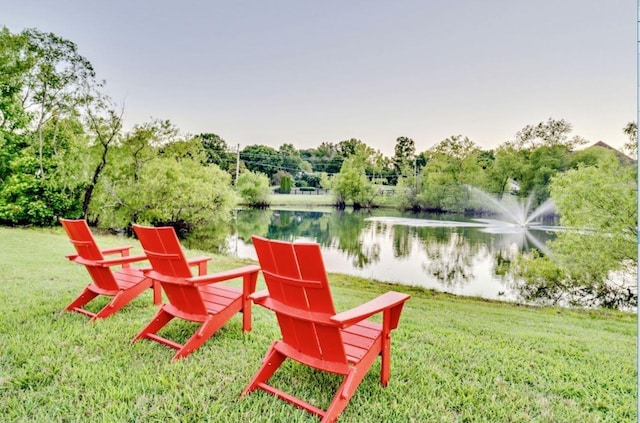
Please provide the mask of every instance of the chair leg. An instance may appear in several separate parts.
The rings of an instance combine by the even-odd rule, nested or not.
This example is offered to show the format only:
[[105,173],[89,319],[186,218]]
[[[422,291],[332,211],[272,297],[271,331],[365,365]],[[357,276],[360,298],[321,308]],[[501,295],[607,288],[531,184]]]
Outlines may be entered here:
[[147,337],[148,334],[155,334],[163,327],[172,320],[175,316],[167,312],[161,307],[150,322],[133,338],[131,342],[135,342],[140,339]]
[[[98,294],[90,290],[88,285],[77,298],[64,309],[67,311],[79,311],[76,309],[80,309],[88,303],[98,296]],[[82,313],[85,314],[87,313]]]
[[153,295],[153,299],[154,305],[160,305],[162,302],[162,293],[161,284],[157,281],[154,280],[152,283]]
[[94,316],[91,320],[102,318],[105,318],[115,313],[145,291],[151,284],[151,282],[145,283],[143,281],[130,288],[124,290],[120,290],[107,305]]
[[216,331],[222,327],[226,320],[221,319],[217,319],[213,316],[209,316],[196,332],[184,344],[173,357],[172,360],[176,360],[187,356],[197,349],[213,335]]
[[381,351],[381,385],[386,388],[390,377],[391,355],[391,337],[389,333],[387,336],[383,336],[382,340]]
[[105,318],[113,314],[119,310],[125,305],[132,299],[130,295],[126,295],[124,291],[120,291],[115,295],[111,301],[90,319],[91,322],[97,319]]
[[262,366],[260,368],[249,383],[244,389],[241,394],[242,397],[256,389],[258,385],[267,381],[283,363],[287,357],[274,348],[277,341],[271,344],[271,346],[264,358]]
[[342,412],[355,392],[367,372],[368,368],[354,367],[344,379],[337,391],[330,405],[326,411],[320,423],[334,422]]

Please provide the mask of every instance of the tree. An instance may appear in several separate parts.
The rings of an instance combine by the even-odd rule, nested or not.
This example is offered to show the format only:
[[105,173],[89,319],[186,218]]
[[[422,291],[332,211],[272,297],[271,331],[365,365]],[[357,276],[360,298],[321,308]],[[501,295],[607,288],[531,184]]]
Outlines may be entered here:
[[628,136],[628,141],[623,147],[625,151],[633,157],[637,156],[638,152],[637,126],[637,122],[630,122],[623,128],[623,132]]
[[336,195],[336,205],[340,208],[344,208],[347,202],[352,202],[354,209],[371,206],[375,194],[375,190],[368,178],[365,171],[364,159],[356,154],[346,159],[343,163],[340,173],[335,176],[332,187]]
[[30,116],[24,108],[23,99],[26,81],[26,76],[32,66],[31,61],[25,53],[28,44],[28,40],[25,34],[15,35],[9,32],[8,28],[4,27],[0,31],[0,93],[0,130],[10,133],[14,131],[26,128],[30,120]]
[[393,162],[395,170],[399,174],[406,173],[406,169],[410,167],[412,172],[413,170],[415,155],[415,142],[410,138],[401,136],[397,138],[395,146]]
[[279,192],[282,193],[287,194],[291,192],[291,186],[292,184],[290,175],[286,175],[281,178]]
[[205,226],[228,221],[236,199],[230,184],[230,175],[215,165],[202,165],[206,158],[200,139],[185,140],[178,138],[176,128],[168,121],[155,120],[134,127],[112,151],[114,157],[111,164],[105,169],[89,211],[91,218],[102,226],[124,228],[132,223],[179,224],[186,226]]
[[[26,57],[25,61],[28,65],[28,70],[24,75],[24,83],[22,89],[22,103],[27,114],[32,117],[31,122],[32,131],[37,137],[40,172],[44,178],[43,155],[43,129],[45,124],[51,120],[58,122],[64,117],[72,116],[77,112],[77,108],[86,100],[86,87],[100,85],[95,80],[95,73],[91,64],[85,57],[79,54],[76,44],[52,33],[44,33],[36,29],[26,29],[21,34],[24,40],[20,53]],[[54,134],[53,145],[56,142]]]
[[563,119],[557,120],[550,118],[545,122],[541,122],[536,125],[527,125],[515,135],[514,145],[520,149],[533,149],[542,146],[550,147],[559,146],[563,146],[572,151],[575,147],[588,143],[583,137],[575,136],[569,139],[569,134],[572,130],[572,125]]
[[204,149],[207,155],[207,163],[216,164],[223,170],[228,171],[232,168],[235,172],[236,155],[229,152],[229,148],[225,140],[216,134],[212,133],[200,133],[197,137],[201,142]]
[[85,117],[88,134],[90,138],[90,153],[91,161],[94,165],[84,191],[82,203],[82,217],[87,218],[94,191],[103,172],[108,163],[109,152],[120,140],[122,133],[122,112],[117,112],[111,103],[110,98],[97,94],[94,101],[88,102],[86,110]]
[[270,179],[280,169],[281,161],[280,153],[271,147],[260,145],[252,145],[244,148],[240,153],[240,158],[244,163],[247,169],[252,172],[257,172],[265,174]]
[[[77,216],[83,189],[92,181],[88,169],[90,158],[87,134],[81,123],[83,118],[82,107],[95,99],[88,93],[103,85],[95,81],[95,72],[87,59],[80,55],[75,44],[51,33],[44,33],[34,29],[28,29],[15,36],[4,27],[0,32],[0,138],[1,154],[0,177],[4,182],[0,195],[0,203],[6,203],[8,207],[4,211],[4,218],[13,223],[53,224],[60,215]],[[36,159],[37,167],[33,169],[31,157]]]
[[469,205],[469,196],[466,185],[476,185],[479,173],[483,171],[478,163],[479,148],[468,138],[457,134],[442,141],[430,150],[427,165],[423,168],[418,181],[415,181],[415,192],[409,191],[408,197],[405,201],[410,204],[410,208],[419,208],[431,210],[458,212],[465,210]]
[[256,172],[246,171],[241,173],[236,184],[236,190],[241,197],[244,203],[256,208],[268,206],[269,202],[268,202],[270,191],[269,179],[266,175]]
[[637,265],[637,204],[636,181],[637,174],[635,166],[624,165],[612,154],[606,155],[595,165],[590,166],[581,164],[576,168],[555,176],[551,183],[551,195],[559,212],[561,225],[571,229],[559,233],[557,239],[547,244],[551,255],[532,254],[521,259],[516,270],[526,280],[523,290],[528,296],[550,298],[554,301],[568,301],[574,304],[610,307],[637,305],[637,279],[623,281],[621,275],[635,273]]
[[[0,222],[12,224],[33,224],[43,226],[56,225],[58,216],[79,216],[81,208],[81,195],[85,181],[77,177],[83,170],[85,163],[81,144],[83,129],[76,119],[65,119],[55,124],[50,121],[42,130],[43,141],[42,162],[36,153],[38,146],[29,145],[17,152],[9,162],[9,174],[0,188]],[[39,171],[42,166],[50,177],[44,178]],[[56,149],[51,142],[55,135],[57,142]]]
[[293,145],[285,143],[280,146],[278,151],[280,158],[279,164],[278,165],[279,169],[285,170],[285,171],[294,176],[298,175],[298,174],[302,169],[303,165],[303,161],[299,153]]
[[570,151],[566,145],[544,145],[529,151],[522,152],[524,158],[519,174],[519,195],[524,198],[528,198],[533,192],[534,198],[533,206],[537,206],[549,198],[549,185],[553,176],[563,172],[569,168],[570,160]]
[[524,161],[524,156],[511,142],[506,142],[495,151],[495,159],[493,164],[488,171],[488,181],[487,188],[489,192],[496,194],[498,198],[502,198],[503,195],[511,190],[510,181],[520,179],[521,174]]

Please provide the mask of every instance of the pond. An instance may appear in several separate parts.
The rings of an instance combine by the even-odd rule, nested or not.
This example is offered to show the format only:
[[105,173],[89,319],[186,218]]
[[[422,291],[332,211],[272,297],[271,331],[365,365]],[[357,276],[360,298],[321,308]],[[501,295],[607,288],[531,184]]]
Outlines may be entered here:
[[473,296],[510,301],[519,300],[515,279],[508,270],[509,264],[516,254],[531,248],[543,249],[547,241],[554,238],[553,227],[541,226],[532,230],[512,225],[506,228],[489,219],[474,219],[463,216],[420,214],[378,209],[371,211],[338,211],[330,209],[325,211],[269,209],[265,210],[237,210],[234,220],[233,234],[227,238],[227,252],[238,257],[257,259],[251,241],[251,235],[290,241],[313,241],[321,245],[327,271],[359,276],[381,281],[423,287],[465,296]]

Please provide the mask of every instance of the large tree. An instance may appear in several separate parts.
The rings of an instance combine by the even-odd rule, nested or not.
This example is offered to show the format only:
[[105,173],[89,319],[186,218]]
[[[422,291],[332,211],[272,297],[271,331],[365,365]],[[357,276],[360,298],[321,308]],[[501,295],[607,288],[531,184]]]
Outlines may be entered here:
[[560,224],[568,229],[559,233],[557,239],[549,243],[550,254],[546,256],[534,254],[520,261],[518,270],[525,280],[523,291],[527,296],[548,298],[554,301],[567,301],[571,303],[613,307],[637,305],[637,281],[635,277],[625,279],[624,274],[635,274],[637,265],[637,197],[636,184],[637,172],[635,166],[621,163],[612,153],[602,149],[599,161],[593,165],[579,164],[577,168],[557,175],[551,181],[551,194],[560,216]]
[[101,226],[123,228],[132,223],[183,223],[189,226],[204,226],[227,222],[236,199],[230,187],[230,175],[215,165],[203,165],[207,158],[199,138],[184,139],[180,137],[176,128],[168,121],[155,120],[134,127],[123,139],[122,143],[112,152],[115,156],[112,164],[105,172],[96,195],[97,199],[90,208],[92,219],[99,222]]
[[[78,215],[78,208],[90,201],[92,189],[100,173],[101,158],[95,166],[91,152],[95,143],[101,143],[99,135],[94,137],[96,127],[91,125],[91,112],[98,101],[96,92],[103,84],[95,80],[95,73],[90,62],[80,54],[75,44],[54,34],[31,29],[13,35],[4,27],[0,32],[0,140],[1,151],[0,178],[5,182],[0,190],[0,203],[7,205],[1,218],[9,222],[53,224],[60,215]],[[24,204],[22,208],[15,208],[16,204]]]
[[482,170],[478,162],[479,147],[467,137],[459,135],[454,135],[443,140],[430,150],[427,165],[423,168],[419,178],[415,183],[415,193],[408,191],[410,197],[407,201],[410,207],[433,210],[461,212],[470,206],[467,185],[476,185]]
[[196,137],[200,140],[207,155],[207,162],[218,165],[222,170],[229,171],[231,168],[235,173],[236,165],[236,154],[230,152],[229,147],[224,139],[214,133],[201,133]]
[[416,152],[415,147],[415,142],[410,138],[402,136],[397,138],[394,150],[393,164],[397,174],[401,174],[409,169],[413,171],[415,156]]
[[563,146],[570,150],[572,150],[581,145],[587,142],[584,138],[577,136],[569,137],[572,130],[572,124],[563,119],[556,120],[550,117],[546,122],[541,122],[535,125],[527,125],[516,134],[514,141],[515,146],[521,149],[533,149],[542,146],[550,147],[559,146]]
[[247,170],[241,173],[236,184],[236,190],[242,199],[243,203],[256,208],[264,207],[269,205],[269,196],[271,192],[269,182],[269,178],[264,174],[257,172],[252,172]]
[[271,179],[274,174],[280,169],[281,163],[281,156],[278,151],[271,147],[263,145],[251,145],[244,148],[240,153],[240,158],[243,162],[248,170],[265,174]]
[[359,147],[354,154],[344,160],[340,173],[336,175],[333,181],[332,188],[336,196],[336,203],[338,207],[343,208],[349,201],[355,209],[372,206],[375,195],[375,190],[366,173],[366,165],[370,159],[369,152],[365,148]]

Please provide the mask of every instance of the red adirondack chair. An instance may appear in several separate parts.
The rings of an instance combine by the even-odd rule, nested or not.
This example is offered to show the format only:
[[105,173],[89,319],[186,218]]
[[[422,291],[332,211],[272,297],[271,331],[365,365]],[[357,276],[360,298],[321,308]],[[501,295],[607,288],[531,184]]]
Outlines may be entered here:
[[[145,261],[147,257],[143,255],[129,256],[131,246],[121,246],[101,250],[97,245],[93,236],[85,220],[74,220],[59,218],[60,221],[77,253],[65,256],[70,260],[85,266],[93,281],[82,292],[65,310],[78,312],[88,316],[93,320],[110,316],[143,292],[146,289],[154,287],[154,303],[159,304],[161,294],[159,286],[153,286],[152,280],[146,277],[139,268],[131,267],[129,263]],[[114,298],[96,314],[83,307],[99,295],[110,296]],[[120,257],[105,259],[105,255],[119,254]],[[121,266],[113,271],[113,266]]]
[[[206,274],[206,257],[200,263],[200,276],[193,277],[173,227],[148,227],[133,225],[134,230],[152,266],[152,270],[146,271],[146,275],[153,280],[160,282],[169,302],[162,305],[149,324],[136,335],[132,342],[147,338],[178,350],[173,360],[185,357],[197,349],[236,313],[243,312],[243,331],[251,331],[251,301],[248,296],[255,291],[259,267],[254,265],[250,265],[227,271],[210,274]],[[172,341],[156,333],[175,317],[202,324],[193,336],[186,341],[183,345]],[[220,282],[243,277],[243,290],[220,283]]]
[[[271,240],[254,236],[253,241],[268,290],[255,293],[251,297],[254,302],[275,311],[283,340],[273,342],[264,359],[261,367],[243,391],[241,396],[259,388],[322,418],[322,422],[336,421],[378,355],[382,356],[381,369],[381,385],[386,386],[390,376],[390,357],[391,331],[397,327],[403,305],[411,296],[396,292],[388,292],[375,299],[343,313],[336,314],[319,245],[311,243],[291,243]],[[343,381],[326,411],[267,384],[268,380],[287,358],[316,369],[344,376]],[[382,325],[365,319],[381,311],[383,316]]]

